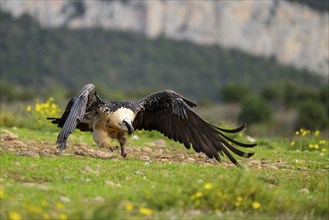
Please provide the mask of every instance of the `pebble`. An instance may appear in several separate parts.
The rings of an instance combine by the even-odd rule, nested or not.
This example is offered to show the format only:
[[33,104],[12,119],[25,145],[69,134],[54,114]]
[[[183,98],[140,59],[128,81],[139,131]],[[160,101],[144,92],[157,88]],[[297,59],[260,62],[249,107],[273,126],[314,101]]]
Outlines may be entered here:
[[144,174],[144,172],[139,170],[138,169],[135,173],[138,175],[140,175]]
[[77,142],[77,147],[84,148],[84,149],[88,147],[88,144],[84,142],[79,142],[78,144]]
[[297,192],[309,194],[309,190],[306,188],[302,188],[304,189],[301,189]]
[[18,152],[17,155],[20,156],[25,156],[36,157],[34,158],[39,157],[41,156],[37,153],[32,151],[25,151],[21,152]]
[[256,160],[252,160],[248,162],[252,165],[257,165],[259,166],[263,163],[260,161]]
[[104,181],[105,185],[106,185],[114,187],[121,187],[121,184],[120,183],[116,183],[110,180],[106,180]]
[[96,151],[94,154],[94,155],[96,158],[107,159],[112,157],[114,155],[108,152]]
[[150,157],[145,155],[141,156],[140,155],[140,160],[145,161],[150,161]]
[[163,147],[167,144],[166,143],[164,139],[159,139],[152,142],[158,147]]
[[142,150],[142,149],[138,147],[134,147],[133,150],[133,151],[137,152],[141,152]]
[[264,168],[268,168],[274,170],[278,170],[279,168],[273,165],[263,164],[263,165]]
[[98,203],[104,203],[105,201],[105,199],[101,196],[96,196],[94,199],[95,202]]
[[92,172],[93,170],[90,166],[87,165],[82,169],[87,172]]
[[186,160],[190,162],[194,162],[197,161],[193,158],[187,158]]
[[72,201],[70,199],[70,198],[62,196],[58,199],[62,202],[65,203]]
[[153,150],[149,147],[142,147],[142,152],[152,152]]

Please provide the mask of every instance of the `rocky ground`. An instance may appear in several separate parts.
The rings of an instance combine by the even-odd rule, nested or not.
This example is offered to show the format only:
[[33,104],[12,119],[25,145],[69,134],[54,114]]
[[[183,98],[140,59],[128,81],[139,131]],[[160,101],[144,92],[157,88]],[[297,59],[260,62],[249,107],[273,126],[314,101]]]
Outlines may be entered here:
[[[12,152],[19,156],[38,157],[56,157],[60,156],[65,157],[88,157],[100,159],[117,160],[124,160],[120,155],[120,148],[113,152],[108,149],[88,146],[88,144],[83,142],[76,144],[71,143],[69,147],[59,155],[57,154],[56,147],[53,142],[26,140],[22,140],[15,134],[6,130],[2,130],[0,137],[0,152]],[[146,143],[144,147],[136,146],[128,146],[127,149],[128,157],[147,162],[154,162],[171,163],[175,162],[184,163],[191,163],[207,165],[217,165],[229,168],[234,166],[230,161],[226,160],[221,163],[217,162],[216,160],[210,159],[204,154],[198,154],[191,150],[188,151],[183,148],[179,149],[170,149],[165,146],[165,141],[161,139]],[[282,169],[289,168],[289,165],[285,164],[283,161],[271,162],[264,160],[255,160],[251,159],[244,159],[242,163],[245,167],[256,168]]]

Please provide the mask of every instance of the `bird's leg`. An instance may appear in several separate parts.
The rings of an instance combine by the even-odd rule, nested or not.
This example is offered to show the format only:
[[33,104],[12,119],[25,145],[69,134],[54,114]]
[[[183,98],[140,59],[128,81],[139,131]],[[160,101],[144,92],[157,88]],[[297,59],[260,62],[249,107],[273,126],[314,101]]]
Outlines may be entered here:
[[94,140],[100,148],[107,148],[111,150],[112,151],[116,150],[109,144],[109,138],[107,132],[102,130],[95,130],[97,129],[93,130],[92,135],[93,133],[93,138]]
[[121,151],[121,155],[122,157],[126,157],[127,155],[125,144],[126,140],[126,138],[124,134],[125,133],[119,133],[118,136],[118,140],[120,144]]

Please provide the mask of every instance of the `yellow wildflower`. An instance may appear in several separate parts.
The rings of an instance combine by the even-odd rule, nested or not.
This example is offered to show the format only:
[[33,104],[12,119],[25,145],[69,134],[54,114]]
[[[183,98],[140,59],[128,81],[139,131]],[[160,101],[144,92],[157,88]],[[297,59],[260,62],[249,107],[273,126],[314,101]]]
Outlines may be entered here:
[[290,146],[292,146],[296,145],[295,144],[294,140],[293,142],[292,140],[290,144],[292,145]]
[[299,135],[299,131],[296,131],[295,134],[296,135],[298,136]]
[[41,110],[41,105],[37,103],[35,105],[35,110],[36,112],[40,112]]
[[49,214],[48,213],[44,213],[43,216],[44,219],[49,219]]
[[318,144],[314,144],[313,146],[315,149],[319,149],[319,145]]
[[56,209],[58,209],[58,210],[63,208],[64,206],[61,202],[57,202],[56,205]]
[[67,220],[68,219],[66,214],[59,214],[58,217],[60,220]]
[[22,218],[20,214],[14,211],[9,211],[9,219],[12,220],[21,220]]
[[259,202],[255,201],[252,203],[252,208],[255,209],[261,208],[259,207],[261,206]]
[[0,187],[0,199],[3,199],[4,197],[4,192],[3,188]]
[[153,212],[151,211],[153,210],[143,207],[142,206],[139,210],[140,213],[147,216],[151,216]]
[[317,129],[314,134],[316,136],[318,136],[320,133],[319,129],[318,131]]
[[26,111],[29,112],[33,109],[31,107],[29,104],[26,108]]
[[322,148],[322,150],[320,150],[324,153],[328,151],[326,148]]
[[197,192],[195,195],[196,198],[199,198],[203,196],[203,193],[201,192]]
[[132,211],[134,207],[134,205],[130,202],[126,202],[124,205],[125,210],[128,212]]
[[214,186],[210,183],[206,183],[204,186],[204,189],[209,190],[211,190],[213,187]]
[[238,206],[236,207],[240,206],[243,199],[241,196],[238,196],[235,203],[235,206]]
[[319,144],[326,144],[326,140],[321,140],[320,139]]
[[38,214],[42,212],[41,208],[33,204],[32,204],[28,206],[29,211],[32,213]]

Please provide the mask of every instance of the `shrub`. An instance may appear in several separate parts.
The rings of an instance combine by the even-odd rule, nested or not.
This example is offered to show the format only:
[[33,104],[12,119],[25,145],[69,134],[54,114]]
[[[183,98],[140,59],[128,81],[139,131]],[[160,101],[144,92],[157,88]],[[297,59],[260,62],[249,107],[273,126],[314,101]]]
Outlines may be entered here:
[[249,87],[245,84],[234,83],[230,83],[226,85],[221,89],[221,91],[222,97],[225,102],[240,102],[253,93],[252,92],[252,91],[250,87]]
[[307,101],[301,104],[298,111],[298,118],[296,124],[296,128],[302,128],[311,129],[311,130],[324,128],[328,126],[328,120],[326,111],[324,105],[323,105],[319,102],[315,100],[307,100]]
[[261,98],[254,96],[249,96],[249,97],[245,99],[242,103],[242,109],[238,117],[238,120],[244,122],[249,122],[247,123],[254,122],[265,122],[270,120],[272,116],[271,110],[267,102],[262,98]]

